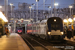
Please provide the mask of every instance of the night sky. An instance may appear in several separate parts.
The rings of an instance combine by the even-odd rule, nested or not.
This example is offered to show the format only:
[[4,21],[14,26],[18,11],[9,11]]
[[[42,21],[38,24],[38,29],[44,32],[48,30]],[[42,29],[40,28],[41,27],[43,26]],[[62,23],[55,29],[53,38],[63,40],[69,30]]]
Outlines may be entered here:
[[[57,7],[64,8],[62,7],[67,7],[75,2],[73,1],[75,0],[56,0],[54,1],[60,5]],[[18,3],[20,2],[21,3],[25,3],[23,2],[30,4],[35,3],[36,4],[35,0],[8,0],[8,4],[11,3],[13,3],[16,9],[17,7],[18,9]],[[43,4],[43,0],[39,0],[38,4],[39,2],[39,9],[43,9],[43,5],[41,4]],[[48,7],[50,3],[51,5],[51,0],[45,0],[45,4],[47,4],[45,9],[47,9],[47,5]],[[4,4],[4,0],[0,0],[0,5],[3,5]],[[52,0],[52,4],[53,2],[53,0]]]

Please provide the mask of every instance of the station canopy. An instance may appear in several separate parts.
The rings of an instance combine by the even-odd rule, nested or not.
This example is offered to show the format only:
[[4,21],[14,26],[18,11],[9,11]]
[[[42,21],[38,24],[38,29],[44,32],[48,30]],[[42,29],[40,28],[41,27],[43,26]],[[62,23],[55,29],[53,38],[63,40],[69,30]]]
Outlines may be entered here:
[[5,17],[1,11],[0,12],[0,17],[4,22],[8,22],[7,18]]

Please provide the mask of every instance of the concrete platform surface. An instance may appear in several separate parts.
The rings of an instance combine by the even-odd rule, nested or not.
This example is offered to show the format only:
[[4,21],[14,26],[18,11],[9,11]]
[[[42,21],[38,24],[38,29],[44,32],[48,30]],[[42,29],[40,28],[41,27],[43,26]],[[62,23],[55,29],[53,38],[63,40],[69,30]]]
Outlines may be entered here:
[[20,36],[21,35],[19,35],[16,33],[12,33],[8,36],[10,37],[6,37],[6,35],[2,36],[0,39],[0,50],[30,50],[30,49]]
[[75,36],[70,39],[67,38],[67,36],[65,36],[64,40],[71,41],[71,42],[75,42]]

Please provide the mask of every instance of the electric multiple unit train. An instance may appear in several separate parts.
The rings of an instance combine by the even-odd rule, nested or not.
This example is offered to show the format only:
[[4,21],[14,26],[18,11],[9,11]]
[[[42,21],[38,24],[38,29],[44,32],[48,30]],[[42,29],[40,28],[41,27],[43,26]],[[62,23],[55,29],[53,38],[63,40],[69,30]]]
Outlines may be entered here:
[[22,27],[18,27],[17,29],[17,33],[20,34],[24,33],[23,32],[23,28]]
[[63,26],[63,20],[61,18],[57,17],[52,17],[46,20],[43,20],[40,22],[41,21],[33,23],[27,25],[27,33],[30,34],[38,36],[41,38],[45,39],[56,40],[60,40],[58,39],[63,40],[64,39]]

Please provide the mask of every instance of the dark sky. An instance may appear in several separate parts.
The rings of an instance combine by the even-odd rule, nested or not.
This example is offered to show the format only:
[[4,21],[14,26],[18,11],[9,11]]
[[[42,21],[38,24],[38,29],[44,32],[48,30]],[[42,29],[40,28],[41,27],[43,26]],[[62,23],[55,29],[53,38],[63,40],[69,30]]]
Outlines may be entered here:
[[[55,0],[55,3],[56,1],[59,5],[58,8],[60,5],[60,8],[67,7],[71,4],[75,3],[74,2],[74,0]],[[19,2],[24,3],[24,2],[30,4],[35,3],[36,4],[35,0],[7,0],[9,1],[8,4],[11,3],[13,3],[16,9],[18,6],[18,4]],[[41,4],[43,4],[43,0],[39,0],[38,4],[39,2],[39,9],[43,9],[43,5]],[[50,3],[51,5],[51,0],[45,0],[45,4],[47,4],[46,7],[47,10],[47,5],[48,7]],[[3,5],[4,4],[4,0],[0,0],[0,5]],[[54,1],[52,0],[52,4]]]

